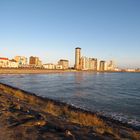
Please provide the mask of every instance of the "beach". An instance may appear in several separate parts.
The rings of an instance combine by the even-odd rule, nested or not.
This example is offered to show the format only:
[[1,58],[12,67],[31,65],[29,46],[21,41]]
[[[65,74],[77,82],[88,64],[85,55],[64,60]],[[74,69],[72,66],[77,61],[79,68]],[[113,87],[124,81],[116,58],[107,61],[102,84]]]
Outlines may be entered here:
[[139,140],[140,136],[140,131],[130,127],[124,124],[122,124],[116,121],[110,120],[101,116],[97,114],[85,111],[81,109],[76,108],[72,106],[49,99],[40,97],[33,94],[4,84],[0,84],[0,140],[17,140],[21,139],[25,140],[29,139],[38,140],[43,140],[47,139],[52,140],[74,140],[78,140],[109,139],[109,140],[114,139],[130,139]]
[[134,71],[136,72],[129,71],[131,72],[127,71],[101,71],[85,70],[76,70],[72,69],[62,70],[64,69],[56,70],[58,69],[51,70],[47,69],[35,68],[0,68],[0,74],[48,74],[57,73],[76,72],[88,72],[93,73],[98,72],[103,73],[107,72],[105,73],[112,73],[116,72],[121,73],[119,72],[134,73],[140,73],[140,71]]
[[9,69],[7,68],[0,68],[0,74],[43,74],[56,73],[71,72],[75,70],[49,70],[45,69],[33,68],[12,68],[14,69],[10,68]]

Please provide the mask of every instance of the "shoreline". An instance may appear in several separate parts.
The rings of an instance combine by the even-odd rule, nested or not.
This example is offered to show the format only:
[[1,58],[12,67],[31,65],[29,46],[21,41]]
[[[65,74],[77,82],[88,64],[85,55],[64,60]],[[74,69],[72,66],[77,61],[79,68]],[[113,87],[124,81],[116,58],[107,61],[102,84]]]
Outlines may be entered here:
[[[74,127],[81,127],[78,129],[86,129],[86,131],[93,131],[94,129],[94,132],[98,138],[106,139],[104,138],[107,137],[111,139],[116,139],[116,138],[120,139],[125,138],[135,139],[138,140],[140,137],[140,130],[135,130],[135,129],[128,126],[117,121],[114,121],[110,119],[104,117],[92,112],[86,111],[85,110],[74,107],[65,103],[63,103],[50,99],[41,97],[36,95],[17,88],[0,83],[0,93],[2,92],[6,95],[11,97],[11,101],[13,97],[14,98],[15,98],[22,103],[23,101],[25,106],[30,106],[30,108],[35,109],[36,112],[42,112],[42,113],[51,115],[52,119],[54,117],[56,118],[54,120],[59,118],[60,119],[57,123],[59,124],[59,121],[64,121],[62,125],[64,125],[64,127],[68,127],[66,126],[72,124],[74,129]],[[93,135],[92,138],[95,138],[95,135]],[[46,126],[45,123],[42,127]],[[74,134],[73,129],[69,131],[72,131]],[[92,132],[88,133],[91,134]],[[82,137],[82,134],[78,134],[81,135]],[[89,139],[88,135],[86,134]],[[76,138],[76,133],[75,136]]]
[[0,74],[49,74],[62,73],[77,72],[83,72],[98,73],[140,73],[140,71],[133,72],[121,71],[100,71],[84,70],[76,70],[72,69],[64,70],[50,70],[46,69],[32,68],[0,68]]

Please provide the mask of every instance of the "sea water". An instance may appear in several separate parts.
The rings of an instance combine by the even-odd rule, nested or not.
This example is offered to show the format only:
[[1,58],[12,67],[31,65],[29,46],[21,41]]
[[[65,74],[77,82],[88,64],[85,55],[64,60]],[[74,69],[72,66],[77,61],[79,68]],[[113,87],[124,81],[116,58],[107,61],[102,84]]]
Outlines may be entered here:
[[72,73],[67,73],[45,74],[17,74],[19,75],[11,74],[6,74],[0,75],[0,82],[14,86],[27,91],[32,92],[40,96],[49,98],[61,101],[61,102],[65,102],[74,106],[85,109],[90,111],[97,112],[111,118],[124,122],[140,127],[140,73],[109,73],[87,72],[70,72]]

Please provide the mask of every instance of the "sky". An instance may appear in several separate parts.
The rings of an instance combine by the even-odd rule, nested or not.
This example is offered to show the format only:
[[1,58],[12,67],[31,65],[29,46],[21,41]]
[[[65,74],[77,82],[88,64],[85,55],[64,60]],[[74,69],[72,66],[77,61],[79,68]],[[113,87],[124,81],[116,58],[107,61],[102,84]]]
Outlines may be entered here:
[[12,58],[17,55],[20,55],[28,57],[31,56],[38,56],[45,63],[56,63],[61,58],[70,60],[70,65],[73,65],[75,57],[74,56],[75,47],[82,47],[82,56],[97,58],[100,60],[114,60],[117,66],[123,68],[140,68],[140,0],[0,0],[0,57],[5,57]]

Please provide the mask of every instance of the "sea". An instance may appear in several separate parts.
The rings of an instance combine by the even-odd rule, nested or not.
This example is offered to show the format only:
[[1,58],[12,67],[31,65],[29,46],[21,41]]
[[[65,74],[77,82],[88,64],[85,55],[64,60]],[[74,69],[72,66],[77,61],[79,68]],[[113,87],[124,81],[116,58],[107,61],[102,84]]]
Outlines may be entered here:
[[90,111],[95,112],[100,114],[133,126],[140,127],[140,73],[133,73],[117,72],[111,73],[103,72],[105,73],[95,72],[65,72],[67,73],[37,74],[0,74],[0,82],[22,89],[36,94],[36,95],[53,99],[57,100],[61,102],[64,102],[73,106],[84,109]]

